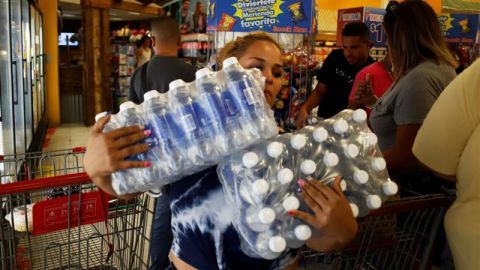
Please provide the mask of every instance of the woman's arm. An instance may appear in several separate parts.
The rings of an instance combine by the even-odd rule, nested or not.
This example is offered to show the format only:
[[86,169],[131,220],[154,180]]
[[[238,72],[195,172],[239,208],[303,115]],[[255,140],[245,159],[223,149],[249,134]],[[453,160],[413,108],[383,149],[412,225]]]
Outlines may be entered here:
[[309,248],[320,252],[324,252],[341,249],[350,243],[354,238],[358,230],[358,225],[354,217],[349,204],[340,188],[340,177],[333,182],[333,189],[315,180],[308,181],[300,180],[298,182],[301,187],[301,191],[300,195],[313,212],[313,214],[300,211],[290,211],[289,214],[301,219],[312,226],[315,230],[313,235],[306,243]]
[[413,154],[412,149],[417,134],[422,124],[407,124],[405,125],[399,125],[397,126],[395,143],[392,147],[383,151],[382,153],[386,161],[389,172],[398,172],[404,169],[420,168],[420,164]]
[[[139,126],[133,126],[121,128],[104,133],[102,131],[110,119],[110,115],[100,119],[92,128],[89,134],[84,160],[84,168],[86,173],[99,188],[112,195],[117,196],[112,187],[111,180],[111,174],[117,171],[132,168],[150,167],[151,163],[143,161],[131,161],[125,160],[126,157],[144,152],[148,150],[147,144],[139,144],[137,143],[150,135],[150,130],[145,130]],[[132,196],[122,196],[122,198],[127,198]]]

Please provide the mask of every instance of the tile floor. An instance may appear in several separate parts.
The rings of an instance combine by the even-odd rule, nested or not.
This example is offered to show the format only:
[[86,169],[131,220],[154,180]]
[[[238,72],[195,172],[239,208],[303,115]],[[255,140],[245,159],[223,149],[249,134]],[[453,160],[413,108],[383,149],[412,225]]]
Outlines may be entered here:
[[73,124],[62,124],[58,127],[54,128],[49,128],[45,139],[43,147],[43,151],[48,151],[68,149],[81,146],[86,146],[87,138],[90,127],[87,127],[80,123]]

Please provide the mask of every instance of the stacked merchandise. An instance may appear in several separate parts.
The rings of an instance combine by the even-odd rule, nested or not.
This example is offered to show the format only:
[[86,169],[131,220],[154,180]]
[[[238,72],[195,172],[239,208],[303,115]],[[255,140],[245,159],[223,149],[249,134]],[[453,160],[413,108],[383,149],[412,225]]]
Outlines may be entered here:
[[181,35],[181,48],[180,55],[191,60],[192,64],[198,68],[201,68],[205,66],[207,61],[207,56],[209,55],[209,51],[211,47],[209,43],[209,38],[207,34],[200,34],[197,33],[193,34]]
[[216,168],[228,199],[236,208],[233,224],[240,236],[242,251],[252,257],[271,259],[277,258],[288,248],[299,248],[312,236],[312,229],[298,219],[288,215],[288,211],[297,210],[312,212],[298,197],[300,189],[298,179],[306,179],[303,181],[320,181],[328,186],[337,177],[343,177],[342,189],[350,204],[354,217],[361,217],[367,215],[369,211],[379,208],[388,197],[397,193],[398,189],[397,185],[389,179],[386,164],[377,145],[377,137],[368,128],[366,123],[367,115],[363,110],[345,110],[333,117],[319,122],[313,126],[308,126],[294,133],[286,133],[261,142],[231,156]]
[[161,94],[154,90],[146,93],[144,97],[145,101],[139,105],[129,102],[121,104],[119,113],[112,116],[104,131],[139,124],[143,125],[153,133],[144,141],[150,145],[150,150],[143,154],[129,157],[130,160],[147,160],[153,163],[149,169],[143,168],[120,171],[112,175],[112,186],[118,195],[150,190],[155,194],[162,186],[219,163],[225,156],[278,133],[273,114],[266,102],[263,92],[265,80],[258,69],[246,70],[241,67],[236,58],[232,57],[223,62],[224,70],[215,73],[206,69],[198,70],[196,81],[188,84],[180,80],[173,81],[167,94]]
[[117,109],[119,104],[127,100],[127,96],[129,88],[130,82],[131,77],[135,69],[136,60],[135,57],[135,45],[126,41],[114,41],[111,45],[111,89],[113,93],[114,99],[115,104]]

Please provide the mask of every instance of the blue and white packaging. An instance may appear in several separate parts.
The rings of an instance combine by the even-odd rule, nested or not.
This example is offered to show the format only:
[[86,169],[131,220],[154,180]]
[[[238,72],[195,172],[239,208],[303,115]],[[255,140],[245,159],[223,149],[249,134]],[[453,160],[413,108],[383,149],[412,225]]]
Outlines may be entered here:
[[224,61],[225,70],[214,72],[205,69],[197,71],[196,80],[190,84],[178,79],[169,84],[170,89],[165,95],[153,90],[146,93],[142,104],[138,105],[128,102],[122,104],[120,113],[111,116],[114,121],[104,131],[131,125],[142,125],[153,132],[145,141],[151,147],[147,152],[127,158],[134,160],[143,160],[152,162],[152,167],[146,168],[130,169],[114,173],[112,182],[115,192],[121,194],[158,190],[163,186],[217,164],[229,155],[253,144],[279,134],[273,113],[266,101],[263,93],[264,87],[264,79],[259,70],[244,70],[235,58],[229,58]]

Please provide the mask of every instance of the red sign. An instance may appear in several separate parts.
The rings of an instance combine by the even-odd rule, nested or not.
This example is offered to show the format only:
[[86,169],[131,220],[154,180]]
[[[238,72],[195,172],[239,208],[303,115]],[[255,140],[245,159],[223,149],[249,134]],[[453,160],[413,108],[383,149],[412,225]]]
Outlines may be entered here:
[[95,223],[105,221],[106,219],[108,203],[108,196],[102,195],[97,191],[92,191],[94,192],[82,193],[80,203],[79,202],[80,196],[77,194],[71,195],[70,198],[67,196],[35,203],[33,207],[33,228],[32,235],[38,235],[54,231],[61,230],[82,225]]
[[338,11],[337,26],[337,41],[336,43],[338,47],[342,47],[342,31],[345,25],[352,22],[363,22],[364,8],[362,7],[357,7],[359,8],[342,9]]

